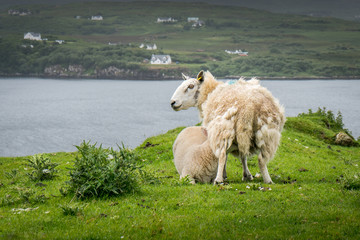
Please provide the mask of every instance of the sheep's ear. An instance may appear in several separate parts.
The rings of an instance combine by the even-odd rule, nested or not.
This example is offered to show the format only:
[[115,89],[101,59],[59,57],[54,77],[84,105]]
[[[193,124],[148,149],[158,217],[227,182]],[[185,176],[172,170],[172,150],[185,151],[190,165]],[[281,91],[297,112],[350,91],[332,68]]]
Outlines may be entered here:
[[182,72],[182,77],[184,80],[188,80],[190,77],[186,75],[183,73]]
[[198,73],[197,78],[197,79],[201,84],[204,80],[204,71],[202,70]]
[[207,138],[208,136],[208,132],[207,131],[204,127],[201,128],[203,133]]

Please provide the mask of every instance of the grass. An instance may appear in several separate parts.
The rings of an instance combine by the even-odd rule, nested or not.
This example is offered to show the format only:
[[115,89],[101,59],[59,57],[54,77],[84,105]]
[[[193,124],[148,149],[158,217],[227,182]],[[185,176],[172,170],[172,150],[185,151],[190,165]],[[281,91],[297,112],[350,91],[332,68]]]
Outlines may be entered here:
[[[216,186],[209,184],[190,185],[185,181],[180,181],[172,160],[172,144],[182,127],[171,130],[164,134],[146,139],[143,144],[134,149],[144,165],[143,170],[155,176],[159,181],[141,181],[140,191],[116,197],[90,198],[79,200],[68,194],[64,196],[59,191],[69,179],[69,169],[73,167],[74,161],[78,153],[51,153],[45,155],[57,164],[58,176],[53,180],[38,182],[31,181],[26,174],[32,171],[26,167],[26,157],[0,158],[0,239],[203,239],[358,239],[360,232],[360,205],[359,178],[360,151],[358,147],[344,147],[331,144],[328,139],[320,136],[336,135],[337,130],[326,125],[326,111],[323,115],[305,114],[288,119],[276,157],[269,163],[269,171],[275,184],[271,185],[263,184],[261,178],[255,178],[253,182],[242,182],[241,178],[242,172],[241,163],[231,157],[227,166],[229,183],[225,185]],[[249,168],[254,176],[259,171],[255,157],[249,160]],[[310,122],[314,131],[309,132],[305,128]],[[326,133],[319,136],[317,133],[322,131]]]

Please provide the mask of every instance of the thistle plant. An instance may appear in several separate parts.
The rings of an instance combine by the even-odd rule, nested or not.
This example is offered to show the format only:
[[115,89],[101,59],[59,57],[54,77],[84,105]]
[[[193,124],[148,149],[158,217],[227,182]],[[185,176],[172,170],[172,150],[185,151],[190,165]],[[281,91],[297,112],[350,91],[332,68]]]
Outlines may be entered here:
[[36,154],[27,159],[27,166],[30,167],[34,169],[31,173],[27,173],[27,176],[33,181],[40,181],[53,179],[58,171],[55,168],[59,165],[56,163],[52,163],[49,157],[48,157],[44,154]]

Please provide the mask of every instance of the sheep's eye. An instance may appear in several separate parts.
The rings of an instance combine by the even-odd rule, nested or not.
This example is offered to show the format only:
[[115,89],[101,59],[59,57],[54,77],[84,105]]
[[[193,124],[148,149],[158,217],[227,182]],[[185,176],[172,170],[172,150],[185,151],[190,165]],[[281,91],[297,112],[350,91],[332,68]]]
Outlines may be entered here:
[[194,88],[194,84],[190,84],[188,87],[189,89],[193,89]]

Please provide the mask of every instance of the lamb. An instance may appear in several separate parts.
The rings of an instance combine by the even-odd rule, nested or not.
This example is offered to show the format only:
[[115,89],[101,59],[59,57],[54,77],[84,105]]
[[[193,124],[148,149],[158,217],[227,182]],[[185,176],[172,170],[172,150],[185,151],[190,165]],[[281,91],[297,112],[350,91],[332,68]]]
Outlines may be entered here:
[[195,181],[204,183],[208,183],[212,182],[215,178],[217,172],[218,160],[213,153],[207,140],[207,134],[206,129],[198,126],[194,126],[192,127],[188,127],[181,131],[177,137],[173,145],[174,163],[177,170],[180,175],[180,179],[188,176],[191,183],[195,184]]
[[247,82],[242,79],[231,85],[217,81],[210,72],[200,71],[196,79],[183,75],[184,81],[176,90],[171,99],[171,106],[176,111],[183,110],[193,107],[197,107],[203,120],[202,125],[208,130],[208,140],[213,153],[218,160],[217,174],[214,183],[222,183],[224,179],[223,175],[226,164],[227,154],[231,153],[241,159],[243,170],[243,180],[252,180],[253,178],[247,166],[247,157],[258,153],[258,163],[263,179],[264,183],[272,183],[267,167],[267,163],[273,158],[280,142],[281,135],[286,119],[284,113],[284,109],[268,90],[260,85],[256,79]]

